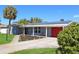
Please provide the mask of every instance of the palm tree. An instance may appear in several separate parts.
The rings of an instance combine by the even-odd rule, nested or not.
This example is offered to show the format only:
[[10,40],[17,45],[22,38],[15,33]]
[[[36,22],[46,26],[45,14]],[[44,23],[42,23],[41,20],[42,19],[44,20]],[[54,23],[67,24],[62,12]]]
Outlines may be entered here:
[[8,30],[8,34],[10,34],[11,26],[11,21],[15,19],[17,14],[17,12],[16,8],[15,8],[12,6],[8,6],[4,9],[3,13],[3,17],[7,19],[9,19]]
[[34,17],[31,17],[31,23],[41,23],[42,21],[42,19],[36,17],[32,18]]
[[[22,19],[17,22],[19,25],[26,25],[30,23],[29,21],[25,19]],[[23,26],[23,34],[25,34],[25,28]]]

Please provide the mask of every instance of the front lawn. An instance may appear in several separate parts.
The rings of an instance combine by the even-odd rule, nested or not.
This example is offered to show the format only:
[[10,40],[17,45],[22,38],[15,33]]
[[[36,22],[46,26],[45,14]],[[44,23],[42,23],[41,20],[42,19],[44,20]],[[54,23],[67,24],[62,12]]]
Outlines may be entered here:
[[15,52],[11,53],[14,54],[56,54],[56,49],[54,48],[40,48],[36,49],[27,49]]
[[[7,34],[0,34],[0,44],[5,44],[11,42],[14,36],[15,35],[8,35],[8,37],[5,35]],[[7,40],[5,39],[7,38]]]

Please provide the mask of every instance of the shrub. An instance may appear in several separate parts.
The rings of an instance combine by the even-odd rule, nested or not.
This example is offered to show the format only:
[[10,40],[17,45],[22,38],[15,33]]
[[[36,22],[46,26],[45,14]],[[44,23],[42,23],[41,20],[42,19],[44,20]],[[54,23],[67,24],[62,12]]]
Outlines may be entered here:
[[64,28],[64,30],[59,33],[57,39],[58,37],[58,43],[60,47],[57,49],[57,53],[68,54],[72,54],[77,53],[75,54],[79,53],[79,24],[74,22],[75,23],[72,23],[68,26]]

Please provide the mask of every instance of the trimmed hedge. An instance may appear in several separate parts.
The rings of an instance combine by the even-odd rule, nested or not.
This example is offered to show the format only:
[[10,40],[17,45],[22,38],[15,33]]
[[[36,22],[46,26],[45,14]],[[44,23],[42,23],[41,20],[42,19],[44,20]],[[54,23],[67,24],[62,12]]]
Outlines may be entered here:
[[57,39],[58,37],[58,43],[60,47],[58,48],[57,53],[68,54],[78,54],[79,52],[79,24],[75,22],[73,23],[72,23],[68,26],[62,31],[59,33]]

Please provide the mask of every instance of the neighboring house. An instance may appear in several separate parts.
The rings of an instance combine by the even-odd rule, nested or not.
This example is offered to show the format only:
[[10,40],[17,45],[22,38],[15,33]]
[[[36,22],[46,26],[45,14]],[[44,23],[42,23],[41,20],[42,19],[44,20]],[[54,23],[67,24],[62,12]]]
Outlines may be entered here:
[[61,21],[59,22],[44,23],[35,23],[26,25],[20,26],[19,27],[15,25],[14,27],[13,25],[13,29],[12,33],[15,34],[22,34],[23,33],[22,30],[18,29],[24,27],[25,29],[25,34],[30,35],[34,35],[32,36],[36,35],[40,36],[53,37],[57,37],[58,33],[64,29],[64,27],[65,27],[72,23],[71,21]]
[[6,34],[7,33],[7,29],[8,29],[6,25],[2,24],[0,24],[0,33]]
[[[14,35],[21,34],[22,34],[22,30],[20,29],[23,28],[18,25],[19,24],[15,25],[17,24],[13,24],[12,23],[11,28],[10,34],[16,34]],[[7,34],[8,28],[8,26],[3,24],[0,24],[0,33],[5,34]]]
[[[21,34],[22,34],[22,30],[20,29],[23,28],[19,26],[21,25],[16,24],[18,25],[14,24],[13,24],[12,23],[11,28],[10,34],[16,34],[14,35]],[[5,34],[7,34],[8,29],[8,25],[2,24],[0,22],[0,33]]]

